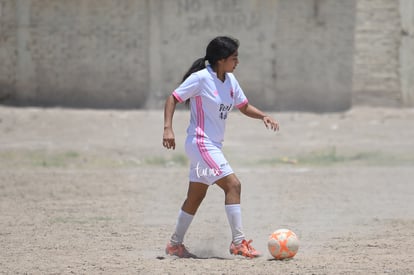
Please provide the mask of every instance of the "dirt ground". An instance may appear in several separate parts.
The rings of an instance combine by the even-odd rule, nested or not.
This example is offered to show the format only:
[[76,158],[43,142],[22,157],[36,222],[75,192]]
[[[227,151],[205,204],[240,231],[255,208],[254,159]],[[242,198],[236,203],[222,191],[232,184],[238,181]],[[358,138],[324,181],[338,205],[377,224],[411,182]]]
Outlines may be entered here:
[[[0,112],[0,273],[7,274],[380,274],[414,274],[414,109],[356,108],[344,113],[321,114],[301,113],[272,113],[280,121],[280,132],[274,133],[266,130],[260,121],[244,117],[234,110],[228,121],[224,151],[231,165],[242,182],[242,213],[245,233],[264,254],[261,258],[250,260],[232,256],[228,253],[230,232],[225,213],[223,192],[216,186],[211,187],[188,232],[185,243],[192,252],[205,259],[179,259],[165,256],[164,248],[174,228],[177,215],[187,189],[188,165],[183,146],[189,115],[188,111],[176,111],[174,125],[178,145],[175,151],[168,151],[161,147],[163,116],[161,111],[76,110],[67,109],[15,108],[2,106]],[[288,228],[297,233],[301,242],[298,253],[291,261],[273,261],[266,247],[268,235],[278,228]]]

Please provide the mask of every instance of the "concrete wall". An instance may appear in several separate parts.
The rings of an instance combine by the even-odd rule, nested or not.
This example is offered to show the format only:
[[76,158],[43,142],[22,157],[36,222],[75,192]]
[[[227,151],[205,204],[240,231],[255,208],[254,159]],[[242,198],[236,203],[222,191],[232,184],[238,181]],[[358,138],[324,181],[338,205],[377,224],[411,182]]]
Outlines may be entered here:
[[1,68],[0,87],[3,97],[9,95],[9,101],[18,105],[26,105],[90,107],[132,108],[144,106],[149,87],[148,80],[148,68],[149,64],[148,53],[149,44],[147,39],[148,33],[147,1],[124,0],[120,1],[102,0],[76,0],[66,1],[44,0],[1,0],[1,38],[7,42],[0,47]]
[[0,1],[0,101],[4,100],[11,97],[15,93],[16,77],[16,17],[15,19],[16,10],[15,1]]
[[166,95],[176,88],[185,72],[190,66],[194,60],[205,55],[205,49],[209,41],[217,35],[230,35],[239,39],[241,43],[240,52],[240,65],[237,69],[236,74],[239,80],[252,102],[263,106],[268,100],[274,102],[276,91],[271,74],[272,64],[275,54],[274,47],[277,39],[275,33],[278,1],[216,0],[207,1],[201,0],[152,0],[151,4],[156,12],[151,14],[152,22],[157,22],[151,25],[150,35],[152,36],[151,61],[154,68],[151,81],[155,86],[151,90],[149,107],[161,107]]
[[280,1],[277,16],[277,26],[275,36],[278,41],[276,45],[276,70],[277,78],[275,79],[276,97],[274,102],[279,110],[339,111],[348,109],[351,105],[352,91],[354,31],[355,15],[355,1],[320,0],[308,1],[295,0],[293,1]]
[[399,0],[400,4],[401,24],[402,30],[401,32],[402,36],[400,48],[400,59],[401,91],[404,106],[414,107],[414,1],[410,0]]
[[399,9],[399,5],[398,1],[391,0],[357,0],[357,15],[355,37],[354,78],[354,87],[353,104],[377,105],[398,106],[401,104],[401,93],[399,69],[399,48],[401,36],[401,30]]
[[[401,92],[410,90],[411,62],[405,62],[412,51],[412,42],[401,41],[400,1],[378,0],[358,0],[355,8],[355,1],[319,0],[158,0],[75,0],[67,1],[45,0],[0,0],[0,96],[3,102],[24,105],[130,108],[160,108],[166,95],[175,88],[184,72],[195,58],[203,56],[206,45],[211,38],[220,34],[231,34],[241,40],[240,55],[241,63],[236,73],[251,101],[258,106],[273,110],[295,110],[328,111],[343,110],[355,104],[398,106],[408,97]],[[413,19],[409,13],[404,21]]]
[[177,86],[184,72],[196,58],[204,56],[207,43],[213,36],[230,34],[240,39],[241,45],[239,53],[241,63],[236,72],[239,80],[252,103],[263,108],[273,110],[297,110],[330,111],[349,109],[351,103],[353,39],[355,6],[353,0],[340,3],[334,0],[326,1],[319,0],[311,1],[293,0],[285,1],[204,1],[200,0],[162,1],[150,1],[157,13],[150,15],[158,22],[150,27],[152,36],[157,35],[152,39],[151,59],[155,68],[159,68],[162,74],[154,73],[151,82],[156,85],[151,91],[150,106],[161,107],[166,94]]

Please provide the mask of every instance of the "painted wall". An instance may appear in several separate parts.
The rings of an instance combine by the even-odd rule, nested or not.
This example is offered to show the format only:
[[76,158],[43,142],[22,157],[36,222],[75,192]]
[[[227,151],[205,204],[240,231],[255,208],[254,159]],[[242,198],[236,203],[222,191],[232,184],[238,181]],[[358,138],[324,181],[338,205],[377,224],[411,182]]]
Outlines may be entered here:
[[[45,0],[0,0],[0,95],[0,99],[4,104],[106,108],[161,108],[165,97],[178,85],[183,74],[195,59],[204,55],[205,48],[210,39],[217,35],[229,34],[241,40],[240,65],[235,73],[252,103],[268,110],[340,111],[359,103],[374,104],[379,95],[388,99],[390,105],[397,105],[402,101],[401,87],[410,87],[411,83],[401,84],[399,69],[405,76],[411,74],[408,61],[405,66],[400,59],[399,39],[401,31],[398,1],[380,0],[379,6],[368,0],[348,1],[326,0],[209,0],[75,0],[67,1]],[[405,56],[410,53],[411,41],[404,44]]]
[[399,58],[401,81],[401,89],[402,99],[404,106],[414,107],[414,1],[408,0],[400,0],[400,12],[401,16],[402,28],[401,34],[402,36],[400,48],[400,58]]
[[50,1],[46,0],[2,0],[1,5],[1,37],[4,42],[0,49],[1,64],[9,64],[1,67],[0,88],[3,97],[8,97],[10,102],[19,105],[27,105],[89,107],[132,108],[144,106],[148,93],[148,69],[149,65],[148,50],[149,46],[148,33],[147,1],[121,0],[123,1],[93,0]]
[[380,0],[357,0],[357,11],[355,37],[353,104],[368,105],[374,105],[401,106],[401,93],[399,69],[399,48],[401,36],[401,27],[398,1]]

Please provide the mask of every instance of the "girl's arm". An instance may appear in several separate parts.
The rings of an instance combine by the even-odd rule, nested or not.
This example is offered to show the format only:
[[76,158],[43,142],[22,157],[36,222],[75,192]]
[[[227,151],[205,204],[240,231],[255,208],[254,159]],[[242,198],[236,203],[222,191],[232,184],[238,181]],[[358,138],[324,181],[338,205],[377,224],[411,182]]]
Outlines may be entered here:
[[249,117],[257,119],[261,119],[264,123],[266,127],[267,128],[272,130],[275,131],[279,130],[279,123],[274,119],[263,112],[252,105],[248,103],[247,103],[239,109],[243,114]]
[[167,99],[165,103],[164,112],[164,125],[163,142],[163,146],[168,149],[175,149],[175,138],[172,126],[172,123],[173,117],[177,102],[178,102],[176,98],[172,95],[170,95]]

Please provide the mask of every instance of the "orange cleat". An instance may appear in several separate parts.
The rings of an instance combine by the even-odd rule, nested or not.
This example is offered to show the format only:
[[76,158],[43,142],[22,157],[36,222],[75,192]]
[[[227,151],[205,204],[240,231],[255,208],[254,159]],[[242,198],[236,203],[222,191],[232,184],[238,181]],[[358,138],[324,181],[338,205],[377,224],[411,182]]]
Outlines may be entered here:
[[236,245],[233,243],[231,243],[230,248],[230,254],[243,256],[247,258],[251,258],[260,257],[261,255],[261,253],[253,248],[250,244],[252,241],[253,240],[245,241],[247,240],[243,240],[241,244],[237,245]]
[[166,247],[165,251],[167,255],[174,256],[176,256],[180,258],[197,258],[194,254],[190,253],[183,244],[180,244],[174,245],[169,242]]

